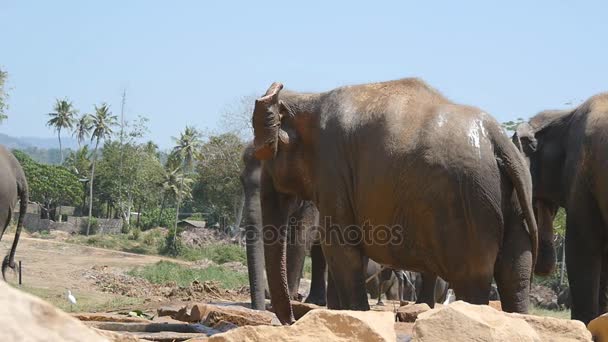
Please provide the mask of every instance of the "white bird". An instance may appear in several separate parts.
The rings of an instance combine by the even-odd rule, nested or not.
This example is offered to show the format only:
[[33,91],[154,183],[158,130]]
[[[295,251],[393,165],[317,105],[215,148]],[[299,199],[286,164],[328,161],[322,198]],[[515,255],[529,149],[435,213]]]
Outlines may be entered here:
[[70,309],[72,312],[72,306],[77,304],[76,298],[73,296],[70,290],[68,290],[67,297],[67,299],[70,303]]
[[451,289],[448,289],[448,293],[447,291],[445,302],[444,300],[443,305],[447,305],[451,303],[455,300],[455,297],[453,289],[449,288]]

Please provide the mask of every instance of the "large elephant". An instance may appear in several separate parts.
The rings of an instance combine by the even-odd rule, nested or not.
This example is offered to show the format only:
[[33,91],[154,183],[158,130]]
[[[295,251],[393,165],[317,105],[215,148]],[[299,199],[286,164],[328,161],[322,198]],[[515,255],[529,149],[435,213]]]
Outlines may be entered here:
[[[310,250],[312,265],[312,276],[310,293],[306,299],[306,302],[322,305],[326,302],[326,288],[325,279],[326,263],[318,241],[314,241],[314,235],[318,220],[318,212],[311,202],[298,200],[293,196],[284,196],[284,205],[289,208],[289,240],[287,250],[287,275],[290,298],[298,300],[298,290],[306,254]],[[260,204],[260,176],[263,171],[259,160],[255,159],[253,155],[253,145],[248,145],[243,153],[244,168],[240,177],[245,196],[244,219],[247,260],[252,304],[252,308],[259,310],[265,310],[264,248],[262,238],[262,216]]]
[[23,170],[20,164],[10,151],[0,144],[0,224],[2,227],[0,234],[0,240],[11,221],[12,215],[18,199],[20,201],[19,216],[15,235],[10,252],[5,257],[2,264],[2,275],[4,280],[6,280],[5,273],[7,268],[15,269],[15,264],[14,259],[20,235],[23,225],[23,220],[27,209],[28,201],[28,184]]
[[608,238],[606,234],[608,230],[608,92],[591,97],[576,109],[563,111],[546,111],[538,114],[525,123],[518,126],[513,137],[514,143],[521,148],[529,160],[533,183],[533,195],[539,227],[540,243],[538,265],[545,272],[553,269],[555,262],[553,243],[553,227],[552,223],[558,207],[564,207],[567,213],[566,226],[566,262],[572,302],[572,318],[586,323],[608,309],[606,278],[608,274]]
[[537,229],[531,202],[532,185],[529,171],[523,158],[495,120],[478,108],[454,104],[419,79],[404,79],[395,81],[343,87],[322,93],[301,93],[282,91],[282,83],[273,83],[262,98],[256,99],[253,114],[255,157],[264,161],[260,195],[263,221],[266,268],[273,308],[283,324],[294,322],[287,283],[285,246],[288,209],[282,198],[294,195],[314,202],[320,213],[320,230],[323,250],[328,266],[327,307],[337,309],[369,310],[363,268],[363,257],[367,256],[388,267],[436,274],[449,282],[460,299],[477,304],[487,303],[492,277],[497,279],[504,311],[526,312],[529,304],[528,294],[537,248]]

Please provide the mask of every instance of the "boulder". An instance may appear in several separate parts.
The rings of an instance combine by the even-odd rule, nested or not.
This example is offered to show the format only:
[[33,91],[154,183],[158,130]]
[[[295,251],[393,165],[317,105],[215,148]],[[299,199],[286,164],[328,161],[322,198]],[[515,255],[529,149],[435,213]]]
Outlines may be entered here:
[[353,341],[397,341],[394,326],[394,315],[389,312],[367,311],[356,311],[315,309],[311,311],[291,326],[274,327],[270,326],[251,326],[241,327],[225,333],[215,335],[210,338],[209,342],[248,341],[316,341],[331,342],[338,341],[342,342]]
[[501,302],[498,300],[490,300],[488,305],[493,308],[499,311],[503,311],[502,310]]
[[398,322],[415,322],[419,314],[431,310],[431,308],[425,303],[421,303],[419,304],[413,304],[402,306],[398,309],[396,314]]
[[588,329],[591,333],[595,341],[599,342],[603,342],[608,341],[608,313],[600,316],[591,321],[588,325]]
[[412,341],[424,342],[433,341],[486,341],[591,341],[591,335],[581,322],[547,317],[506,313],[496,310],[489,306],[483,305],[474,305],[458,301],[442,308],[428,311],[419,315],[414,327],[414,336]]
[[253,325],[271,325],[275,315],[269,312],[254,310],[239,306],[203,304],[195,304],[190,311],[189,318],[190,322],[203,322],[206,326],[214,327],[221,322],[230,323],[238,326]]
[[73,317],[81,321],[90,322],[88,321],[101,322],[111,322],[134,323],[148,323],[151,321],[144,318],[138,317],[134,317],[125,315],[109,313],[79,313],[75,314],[72,314]]
[[317,309],[324,309],[324,308],[315,304],[309,303],[305,303],[297,301],[291,301],[293,313],[296,320],[298,320],[301,318],[310,311]]
[[50,304],[38,298],[20,291],[5,283],[0,281],[0,318],[2,325],[0,332],[0,341],[112,341],[112,337],[103,337],[72,316],[54,307]]

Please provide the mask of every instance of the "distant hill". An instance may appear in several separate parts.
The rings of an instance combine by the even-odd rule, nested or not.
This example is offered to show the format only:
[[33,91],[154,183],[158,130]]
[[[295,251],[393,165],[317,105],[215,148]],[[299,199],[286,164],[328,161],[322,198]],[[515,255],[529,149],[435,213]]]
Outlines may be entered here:
[[[30,148],[49,149],[59,149],[59,144],[57,138],[47,137],[14,137],[0,132],[0,144],[4,145],[10,149],[15,149],[13,148],[22,149]],[[70,149],[77,149],[78,145],[77,140],[71,137],[66,136],[62,138],[62,142],[63,148]]]

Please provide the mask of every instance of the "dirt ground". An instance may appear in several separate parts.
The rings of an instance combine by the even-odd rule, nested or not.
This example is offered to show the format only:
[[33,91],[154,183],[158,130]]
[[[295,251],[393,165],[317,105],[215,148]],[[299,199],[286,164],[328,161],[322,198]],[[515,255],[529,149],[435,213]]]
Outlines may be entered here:
[[[78,245],[52,240],[21,237],[17,251],[16,261],[22,261],[22,283],[21,289],[44,299],[66,311],[83,312],[115,311],[139,309],[153,312],[157,307],[174,304],[182,300],[201,299],[192,293],[207,290],[212,293],[218,289],[209,289],[208,283],[194,284],[196,288],[180,289],[176,286],[163,286],[151,284],[145,280],[123,274],[135,267],[153,264],[161,260],[188,265],[192,264],[184,261],[156,256],[142,255]],[[8,253],[12,241],[12,235],[7,233],[0,243],[0,254]],[[7,282],[19,288],[17,273],[9,270],[7,274]],[[69,289],[77,299],[77,305],[71,307],[65,296]],[[214,298],[220,299],[222,293],[218,293]],[[242,298],[247,298],[247,294],[243,294]],[[228,298],[233,300],[238,298]]]

